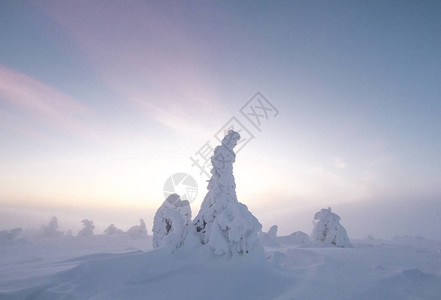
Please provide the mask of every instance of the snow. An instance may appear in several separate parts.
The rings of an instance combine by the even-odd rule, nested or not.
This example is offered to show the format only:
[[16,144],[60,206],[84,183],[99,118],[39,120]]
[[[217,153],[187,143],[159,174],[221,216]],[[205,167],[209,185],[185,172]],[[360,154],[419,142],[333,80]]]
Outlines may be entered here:
[[346,230],[340,223],[340,217],[329,208],[320,210],[314,217],[311,237],[299,230],[287,236],[277,236],[278,226],[274,224],[267,233],[262,233],[259,221],[237,197],[233,168],[236,156],[233,149],[241,137],[238,133],[230,130],[211,159],[213,166],[207,194],[195,219],[191,222],[191,209],[188,201],[182,201],[177,193],[170,195],[158,209],[154,218],[153,237],[148,236],[144,219],[125,234],[112,223],[102,235],[94,235],[94,223],[87,219],[81,220],[84,227],[75,238],[71,234],[63,235],[57,231],[58,221],[55,217],[41,229],[42,235],[23,235],[20,228],[0,232],[0,299],[236,299],[441,299],[441,243],[419,237],[399,236],[390,241],[379,240],[372,237],[365,240],[349,240]]
[[256,253],[245,256],[217,256],[206,247],[201,247],[190,241],[172,254],[165,248],[151,249],[152,236],[136,237],[125,235],[95,235],[86,237],[36,238],[10,241],[0,244],[0,299],[23,299],[27,297],[34,299],[123,299],[282,299],[439,299],[441,295],[441,243],[416,237],[400,237],[393,240],[353,240],[353,248],[313,248],[294,245],[265,248],[267,260],[262,261]]
[[181,200],[179,195],[175,194],[171,194],[166,199],[162,205],[158,209],[154,217],[153,236],[153,248],[158,248],[164,246],[169,247],[170,250],[173,251],[182,246],[187,236],[188,228],[191,222],[191,208],[187,200]]
[[283,236],[277,237],[277,240],[280,244],[285,245],[295,245],[304,246],[309,244],[309,239],[310,241],[309,235],[301,231],[297,231],[287,236]]
[[269,230],[267,233],[267,238],[273,240],[275,240],[277,237],[278,226],[277,225],[273,225]]
[[129,229],[127,232],[128,234],[135,235],[148,235],[146,225],[143,219],[141,219],[139,220],[140,224],[139,225],[135,225],[130,228]]
[[236,186],[233,171],[233,166],[236,156],[233,150],[240,139],[240,135],[231,129],[223,139],[221,145],[216,147],[211,162],[213,166],[211,172],[212,176],[208,185],[208,192],[203,201],[200,210],[193,223],[195,228],[194,232],[200,239],[201,243],[206,244],[218,255],[224,255],[246,254],[256,249],[259,253],[259,233],[262,227],[258,220],[249,211],[246,205],[239,203],[236,194]]
[[123,230],[119,229],[113,224],[110,225],[105,229],[104,234],[109,235],[123,234],[124,233]]
[[324,247],[328,246],[345,247],[352,247],[348,237],[347,233],[345,229],[340,223],[340,217],[336,214],[332,212],[330,207],[327,209],[322,209],[315,214],[313,224],[313,230],[311,234],[311,244],[318,246]]

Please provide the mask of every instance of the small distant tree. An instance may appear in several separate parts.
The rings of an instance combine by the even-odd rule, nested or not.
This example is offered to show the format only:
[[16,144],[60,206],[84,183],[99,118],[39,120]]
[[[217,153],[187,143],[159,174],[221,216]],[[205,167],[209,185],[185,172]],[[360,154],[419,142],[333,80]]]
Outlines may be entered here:
[[94,227],[93,221],[86,219],[85,219],[81,221],[84,227],[79,231],[78,236],[91,236],[94,234],[94,230],[95,226]]
[[112,224],[107,227],[107,228],[104,232],[104,234],[108,235],[112,235],[123,234],[124,232],[120,229],[119,229],[113,224]]
[[128,233],[132,235],[139,236],[144,236],[148,235],[148,234],[147,230],[146,225],[143,219],[141,219],[139,220],[140,224],[139,225],[135,225],[130,228],[127,232]]
[[58,222],[57,217],[53,216],[51,220],[48,225],[42,225],[41,228],[42,236],[47,237],[58,237],[63,235],[63,232],[57,230],[58,228]]

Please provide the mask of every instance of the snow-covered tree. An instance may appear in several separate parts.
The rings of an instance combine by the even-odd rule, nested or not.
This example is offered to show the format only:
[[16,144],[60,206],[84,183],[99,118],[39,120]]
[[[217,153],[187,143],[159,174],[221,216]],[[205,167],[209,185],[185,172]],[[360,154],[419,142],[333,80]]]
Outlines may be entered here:
[[173,251],[182,246],[186,238],[189,225],[191,221],[191,208],[187,200],[181,200],[179,195],[175,194],[170,194],[159,208],[157,211],[154,218],[153,235],[153,247],[156,248],[164,246],[170,247]]
[[332,245],[338,247],[352,247],[346,231],[344,227],[340,223],[340,217],[336,214],[331,212],[330,206],[328,209],[322,209],[315,214],[313,224],[313,230],[311,236],[311,243],[320,243],[324,245]]
[[93,233],[95,227],[92,220],[84,219],[81,221],[84,227],[79,231],[78,236],[91,236],[95,233]]
[[140,236],[145,236],[148,234],[147,231],[146,225],[143,219],[139,219],[140,223],[139,225],[135,225],[130,228],[127,232],[128,233],[131,235]]
[[48,225],[42,225],[41,228],[41,235],[45,237],[58,237],[63,235],[63,232],[57,230],[58,228],[58,222],[57,217],[53,216],[51,220]]
[[24,231],[20,228],[15,228],[11,230],[8,230],[0,231],[0,240],[14,240],[18,238],[21,234]]
[[276,240],[277,236],[278,226],[276,225],[272,225],[268,231],[269,232],[262,232],[261,237],[262,235],[262,238],[270,240]]
[[287,236],[283,236],[276,238],[278,239],[276,240],[282,244],[289,245],[304,245],[302,246],[309,244],[310,239],[309,235],[301,231],[297,231]]
[[235,181],[233,174],[233,165],[236,156],[233,149],[237,144],[240,139],[240,135],[231,129],[222,141],[222,145],[216,147],[211,162],[213,167],[211,171],[212,176],[208,185],[208,192],[204,199],[200,210],[193,223],[201,242],[212,248],[216,254],[233,254],[238,253],[242,254],[247,253],[257,247],[261,225],[244,204],[238,202],[235,189],[236,188]]
[[123,234],[124,232],[120,229],[119,229],[113,224],[110,225],[105,229],[104,234],[108,235],[112,235]]

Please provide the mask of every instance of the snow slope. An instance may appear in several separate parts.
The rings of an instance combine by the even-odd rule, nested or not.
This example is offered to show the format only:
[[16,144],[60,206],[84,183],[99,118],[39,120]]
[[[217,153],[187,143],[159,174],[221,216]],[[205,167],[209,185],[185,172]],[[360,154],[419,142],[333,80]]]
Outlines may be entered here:
[[194,243],[187,243],[173,254],[163,248],[151,251],[151,237],[137,238],[125,236],[95,236],[86,237],[47,239],[38,239],[8,242],[0,245],[0,299],[58,299],[62,298],[77,299],[265,299],[441,299],[441,243],[413,237],[402,237],[389,241],[370,240],[362,241],[352,241],[354,248],[308,248],[289,245],[266,247],[266,262],[257,255],[225,257],[213,255],[211,251]]

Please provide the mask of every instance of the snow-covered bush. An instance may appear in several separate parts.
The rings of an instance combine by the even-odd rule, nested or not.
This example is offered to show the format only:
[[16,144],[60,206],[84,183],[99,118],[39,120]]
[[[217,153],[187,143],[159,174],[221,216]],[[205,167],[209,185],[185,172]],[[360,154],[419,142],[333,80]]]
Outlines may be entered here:
[[274,225],[270,227],[270,228],[267,233],[263,232],[261,233],[261,237],[265,239],[272,240],[276,240],[277,236],[278,226],[276,225]]
[[81,221],[84,227],[84,228],[79,231],[78,236],[91,236],[95,233],[93,233],[95,227],[92,220],[85,219]]
[[163,246],[167,246],[174,250],[182,246],[186,238],[189,225],[191,221],[191,208],[187,200],[182,201],[179,195],[175,194],[169,195],[161,206],[157,211],[154,218],[153,233],[153,247],[156,248]]
[[147,231],[146,225],[143,219],[139,219],[140,223],[139,225],[135,225],[130,228],[127,232],[128,234],[136,236],[145,236],[148,234]]
[[11,230],[6,230],[0,231],[0,240],[10,240],[8,241],[14,240],[19,238],[19,237],[23,231],[21,228],[15,228]]
[[63,232],[57,230],[58,228],[58,222],[57,217],[53,216],[51,220],[48,225],[42,225],[40,229],[42,237],[59,237],[63,235]]
[[113,224],[109,225],[104,231],[104,234],[108,235],[112,235],[123,234],[124,232],[120,229],[119,229]]
[[301,231],[296,231],[296,232],[289,234],[291,235],[285,236],[277,237],[277,241],[282,244],[289,245],[296,245],[303,246],[309,244],[310,239],[309,235]]
[[318,243],[325,246],[328,245],[332,245],[338,247],[352,247],[348,237],[347,233],[345,229],[340,223],[340,217],[336,214],[331,212],[330,206],[328,209],[322,209],[315,214],[313,224],[313,230],[311,236],[311,241],[314,245]]
[[240,136],[237,132],[230,130],[222,141],[222,145],[216,147],[211,162],[213,167],[211,171],[212,176],[208,185],[208,192],[204,199],[198,214],[193,222],[196,233],[199,237],[201,242],[211,247],[216,254],[233,254],[238,253],[243,254],[253,250],[258,245],[259,233],[262,227],[258,220],[248,210],[246,205],[238,202],[235,189],[236,187],[233,172],[233,165],[236,156],[233,150],[240,138]]

